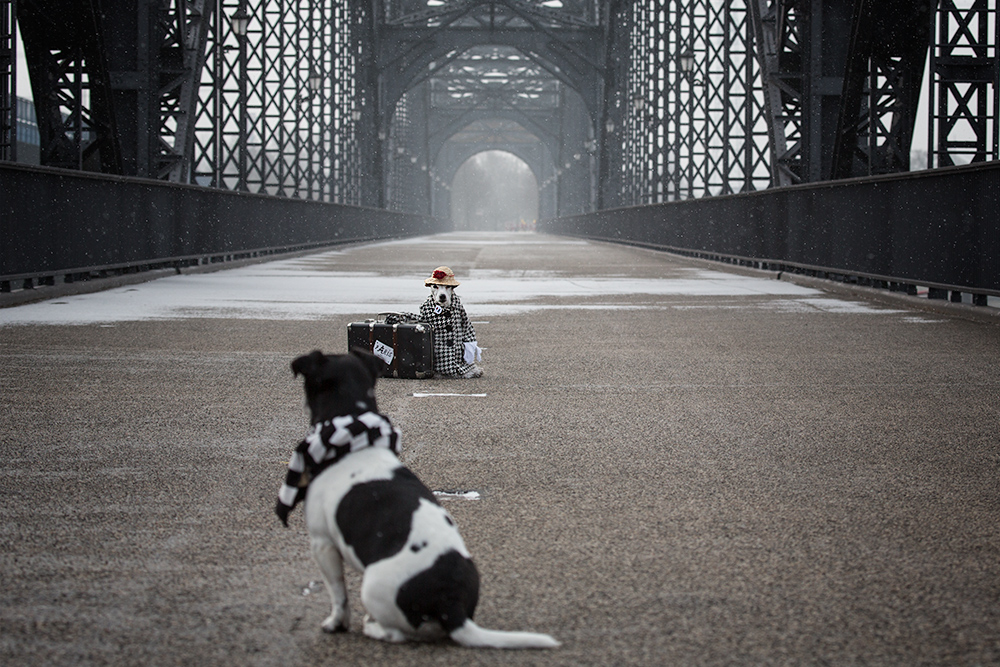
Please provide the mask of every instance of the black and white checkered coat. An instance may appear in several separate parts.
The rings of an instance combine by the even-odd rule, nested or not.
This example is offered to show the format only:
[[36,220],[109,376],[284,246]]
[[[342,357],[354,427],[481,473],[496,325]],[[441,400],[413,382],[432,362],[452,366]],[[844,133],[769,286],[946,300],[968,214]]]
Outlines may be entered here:
[[430,295],[421,306],[418,320],[431,324],[433,332],[434,358],[434,369],[436,373],[447,376],[462,376],[474,367],[464,361],[464,343],[476,341],[476,333],[457,294],[453,294],[451,307],[446,309],[434,301]]

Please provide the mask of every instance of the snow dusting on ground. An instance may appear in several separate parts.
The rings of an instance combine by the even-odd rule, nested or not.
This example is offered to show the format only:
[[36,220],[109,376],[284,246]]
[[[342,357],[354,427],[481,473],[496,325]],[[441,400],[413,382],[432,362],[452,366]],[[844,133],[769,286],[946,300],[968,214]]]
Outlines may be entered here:
[[[185,318],[224,318],[282,320],[313,320],[348,314],[367,316],[390,311],[415,312],[426,296],[422,275],[385,276],[374,272],[331,272],[332,257],[345,251],[336,251],[207,273],[178,275],[95,293],[70,296],[0,310],[0,326],[30,324],[86,324]],[[768,308],[781,312],[884,313],[898,312],[857,302],[828,298],[817,290],[774,279],[692,268],[682,271],[683,277],[672,279],[643,279],[625,276],[595,278],[570,276],[543,271],[509,272],[491,270],[473,271],[463,278],[461,296],[476,318],[517,314],[550,309]],[[726,302],[695,304],[656,302],[660,297],[728,297]],[[781,297],[776,299],[739,302],[739,297]],[[653,303],[622,303],[623,296],[629,299]]]

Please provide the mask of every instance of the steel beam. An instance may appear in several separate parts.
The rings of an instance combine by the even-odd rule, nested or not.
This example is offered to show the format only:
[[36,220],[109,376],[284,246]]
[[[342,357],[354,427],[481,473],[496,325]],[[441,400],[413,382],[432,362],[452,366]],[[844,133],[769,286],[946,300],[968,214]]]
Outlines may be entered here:
[[936,167],[1000,159],[1000,9],[997,0],[974,0],[970,3],[953,0],[941,0],[934,25],[934,42],[930,57],[934,96],[931,102],[928,149],[930,166]]
[[0,0],[0,160],[17,161],[17,85],[16,14],[17,6],[15,0]]
[[41,161],[43,165],[121,174],[125,167],[112,101],[111,79],[108,67],[107,45],[96,0],[20,0],[18,12],[18,23],[24,43],[41,141]]
[[844,82],[831,178],[842,178],[908,171],[910,167],[910,151],[926,57],[931,35],[931,20],[936,0],[858,0],[855,4],[850,46]]

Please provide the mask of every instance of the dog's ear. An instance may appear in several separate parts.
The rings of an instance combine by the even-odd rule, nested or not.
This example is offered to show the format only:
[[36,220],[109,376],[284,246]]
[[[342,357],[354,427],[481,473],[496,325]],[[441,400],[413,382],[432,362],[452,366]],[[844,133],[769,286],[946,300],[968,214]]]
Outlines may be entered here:
[[363,364],[371,376],[373,385],[381,375],[385,367],[385,362],[378,357],[359,347],[355,347],[350,350],[350,353],[358,358]]
[[310,353],[296,358],[291,364],[291,368],[295,377],[302,375],[307,377],[314,374],[319,366],[325,361],[325,355],[319,350],[315,350]]

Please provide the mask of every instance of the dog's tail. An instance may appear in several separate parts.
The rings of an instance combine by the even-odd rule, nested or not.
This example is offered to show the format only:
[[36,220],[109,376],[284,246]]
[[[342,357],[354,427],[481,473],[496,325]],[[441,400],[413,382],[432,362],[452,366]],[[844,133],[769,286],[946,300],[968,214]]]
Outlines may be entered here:
[[472,648],[478,647],[507,649],[556,648],[562,645],[549,635],[539,633],[500,631],[484,629],[475,624],[472,620],[466,620],[464,624],[450,633],[450,637],[460,645]]

